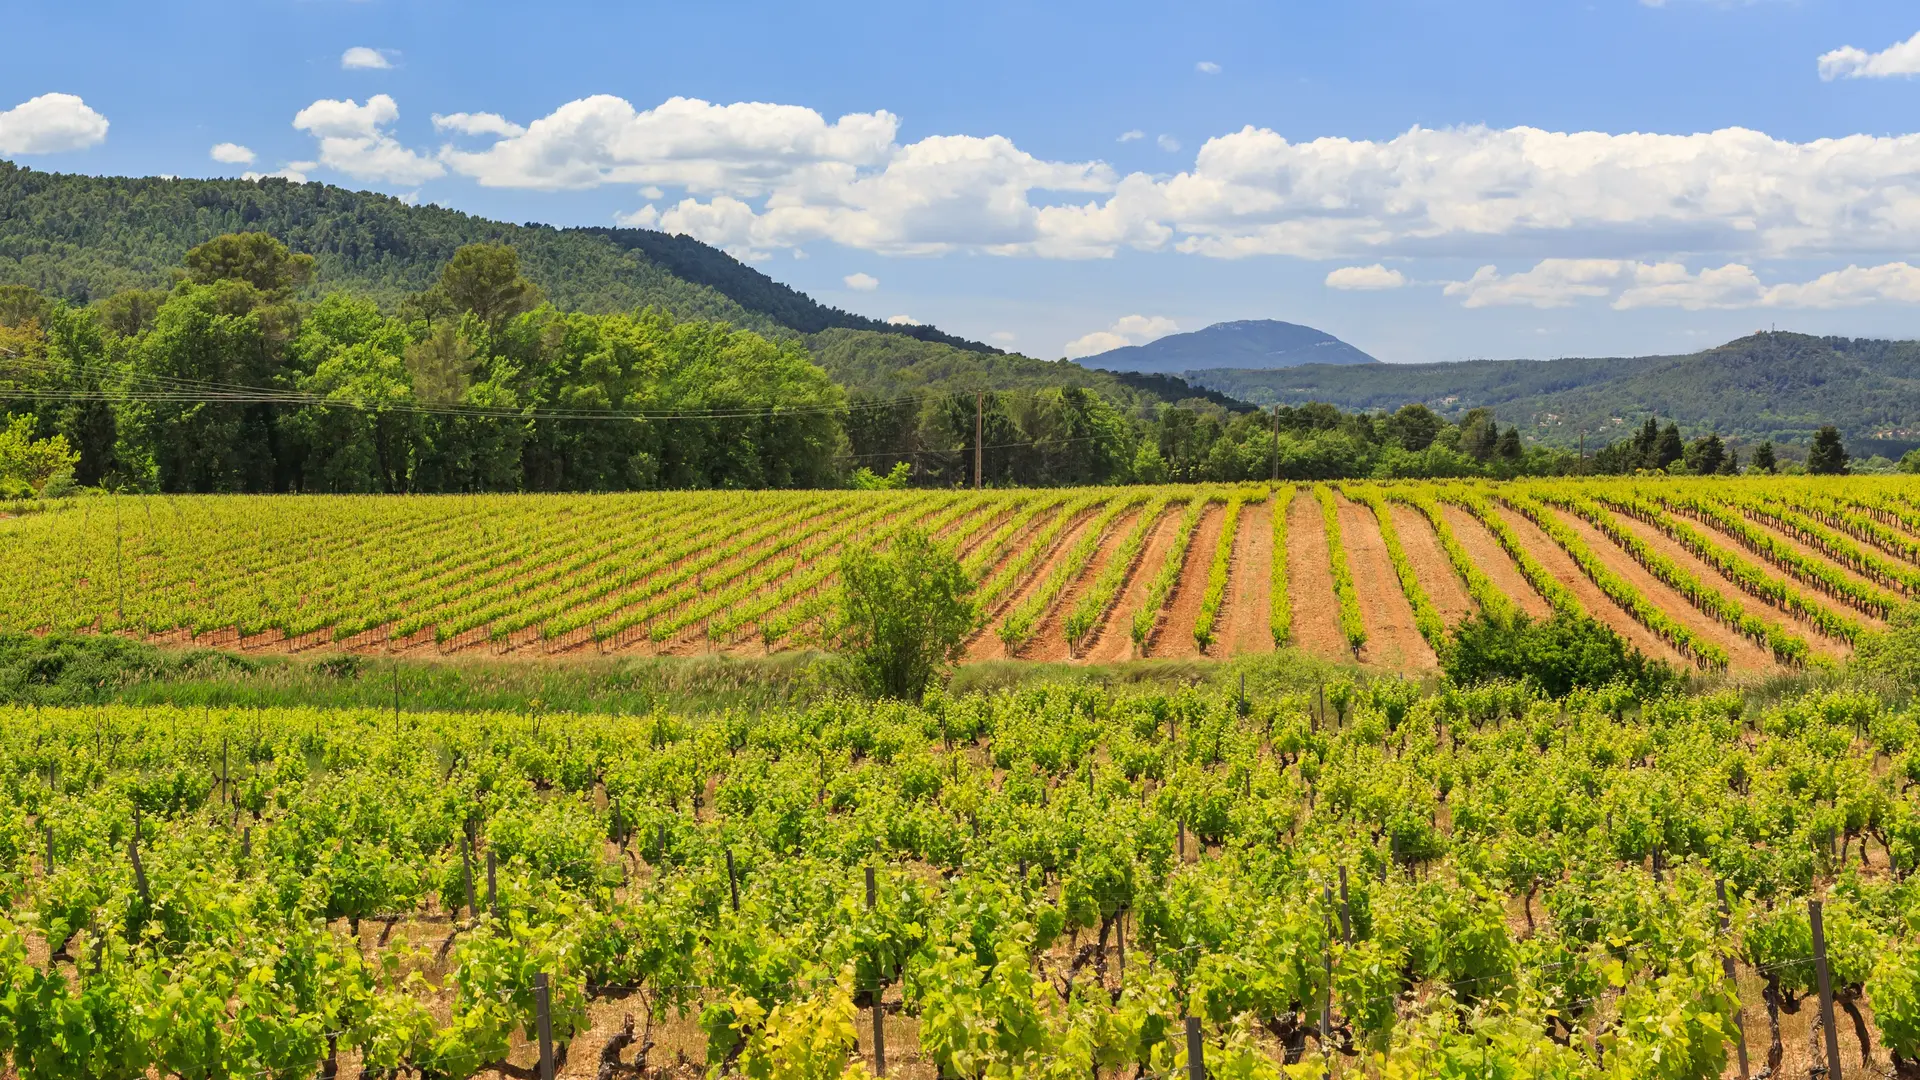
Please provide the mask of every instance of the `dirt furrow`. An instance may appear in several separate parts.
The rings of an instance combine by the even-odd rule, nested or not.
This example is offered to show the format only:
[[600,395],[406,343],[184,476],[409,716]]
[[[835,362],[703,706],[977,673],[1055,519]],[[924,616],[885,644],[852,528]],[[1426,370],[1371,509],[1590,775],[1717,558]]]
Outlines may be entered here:
[[[1748,525],[1813,561],[1825,564],[1837,570],[1841,576],[1859,584],[1871,586],[1896,595],[1901,594],[1899,586],[1877,582],[1828,555],[1816,547],[1796,537],[1764,518],[1743,515]],[[1855,541],[1864,550],[1878,551],[1863,542]],[[1687,518],[1691,522],[1699,526],[1698,519]],[[1887,561],[1898,561],[1889,556]]]
[[1167,613],[1152,641],[1148,654],[1154,657],[1195,657],[1201,654],[1193,635],[1193,629],[1203,599],[1214,551],[1224,524],[1225,513],[1224,504],[1213,504],[1207,508],[1195,530],[1179,582],[1169,600]]
[[1453,626],[1477,609],[1440,545],[1431,524],[1418,510],[1399,504],[1390,504],[1389,511],[1404,550],[1429,598],[1448,626]]
[[[1696,518],[1674,515],[1680,520],[1713,542],[1729,551],[1737,552],[1769,572],[1798,586],[1803,592],[1837,612],[1850,616],[1869,629],[1883,629],[1886,624],[1884,620],[1845,603],[1809,584],[1787,574],[1744,545],[1737,539],[1712,525]],[[1865,580],[1803,546],[1795,545],[1791,538],[1773,532],[1775,537],[1812,558],[1836,567],[1846,576],[1859,580]]]
[[1083,595],[1093,586],[1111,558],[1115,555],[1121,542],[1136,525],[1143,509],[1136,508],[1123,513],[1111,523],[1101,544],[1094,556],[1056,600],[1052,608],[1042,620],[1033,638],[1019,654],[1021,658],[1044,661],[1064,661],[1070,659],[1064,628],[1066,618]]
[[1175,503],[1169,506],[1149,538],[1139,562],[1120,592],[1120,598],[1082,653],[1082,659],[1090,663],[1107,663],[1130,659],[1133,654],[1131,631],[1133,620],[1145,600],[1154,573],[1164,560],[1186,508],[1185,504]]
[[[1750,594],[1655,527],[1625,514],[1615,514],[1615,520],[1655,552],[1667,558],[1738,605],[1750,615],[1779,622],[1804,638],[1816,653],[1833,657],[1843,657],[1851,651],[1845,642],[1824,635],[1811,623]],[[1741,551],[1736,546],[1728,551]]]
[[1459,507],[1448,504],[1441,507],[1441,513],[1458,541],[1475,564],[1500,592],[1531,618],[1543,619],[1551,616],[1551,608],[1533,587],[1491,533],[1469,512]]
[[1415,627],[1413,611],[1401,589],[1377,521],[1370,509],[1336,494],[1341,532],[1368,636],[1362,651],[1365,663],[1400,671],[1432,669],[1437,666],[1437,657]]
[[1767,649],[1703,612],[1679,592],[1659,580],[1598,529],[1576,515],[1549,506],[1548,512],[1580,537],[1607,568],[1626,580],[1666,615],[1702,639],[1727,649],[1732,671],[1759,671],[1777,668],[1778,663]]
[[1496,506],[1494,512],[1512,528],[1529,553],[1574,594],[1589,615],[1610,627],[1643,653],[1682,667],[1691,667],[1691,661],[1683,657],[1673,648],[1639,623],[1593,583],[1566,552],[1541,529],[1522,515],[1505,507]]
[[1032,593],[1065,558],[1086,530],[1092,526],[1101,511],[1097,505],[1082,514],[1081,519],[1067,526],[1058,537],[1052,550],[1041,559],[1028,578],[1012,591],[982,624],[982,628],[968,644],[964,659],[968,661],[1006,658],[1006,648],[994,631],[1006,613],[1013,610]]
[[1220,617],[1217,651],[1231,656],[1272,652],[1273,646],[1271,629],[1272,503],[1249,503],[1243,507],[1231,563],[1226,598]]
[[1303,492],[1294,499],[1288,511],[1286,564],[1292,612],[1292,641],[1295,646],[1312,655],[1345,661],[1354,659],[1339,625],[1338,602],[1334,590],[1330,556],[1319,504],[1311,493]]

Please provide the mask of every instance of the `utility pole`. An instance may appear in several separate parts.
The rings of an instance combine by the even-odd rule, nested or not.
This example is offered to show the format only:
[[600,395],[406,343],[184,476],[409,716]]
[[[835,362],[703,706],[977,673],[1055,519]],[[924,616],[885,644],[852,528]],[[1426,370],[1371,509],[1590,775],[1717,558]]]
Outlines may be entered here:
[[1280,417],[1278,404],[1273,409],[1273,426],[1272,431],[1273,435],[1272,460],[1272,480],[1276,485],[1279,479],[1278,451],[1279,421]]
[[983,457],[983,425],[984,391],[976,391],[976,417],[974,477],[974,486],[977,491],[982,487]]

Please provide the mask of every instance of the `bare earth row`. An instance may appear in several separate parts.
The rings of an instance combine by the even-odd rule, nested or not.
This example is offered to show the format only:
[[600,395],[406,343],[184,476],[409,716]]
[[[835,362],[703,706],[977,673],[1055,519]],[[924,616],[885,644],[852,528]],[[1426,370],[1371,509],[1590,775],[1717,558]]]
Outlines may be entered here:
[[[261,500],[244,511],[260,521],[216,535],[227,504],[134,502],[114,511],[115,535],[105,536],[99,508],[0,521],[0,568],[33,585],[0,611],[11,629],[75,629],[261,650],[500,654],[762,652],[816,645],[833,612],[838,555],[906,524],[931,530],[952,546],[981,583],[982,624],[966,656],[1100,664],[1141,657],[1228,657],[1287,647],[1407,673],[1433,668],[1442,629],[1494,603],[1540,617],[1569,606],[1607,623],[1643,651],[1673,662],[1756,672],[1846,656],[1856,635],[1883,627],[1891,606],[1920,594],[1920,487],[1906,480],[1835,481],[1568,481],[1513,485],[1437,483],[957,493],[603,496],[548,502],[418,505],[427,500]],[[301,515],[337,534],[302,535]]]

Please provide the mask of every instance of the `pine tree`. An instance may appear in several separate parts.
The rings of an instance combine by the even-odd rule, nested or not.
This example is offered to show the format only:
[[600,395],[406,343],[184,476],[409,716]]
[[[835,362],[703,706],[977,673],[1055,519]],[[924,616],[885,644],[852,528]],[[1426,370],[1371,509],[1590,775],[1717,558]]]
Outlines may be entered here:
[[1716,432],[1697,439],[1688,447],[1685,458],[1689,470],[1696,475],[1712,475],[1723,471],[1726,461],[1725,445]]
[[1632,448],[1642,467],[1658,467],[1653,464],[1655,448],[1659,440],[1659,430],[1657,422],[1653,416],[1649,416],[1642,427],[1632,440]]
[[1496,443],[1495,453],[1498,458],[1507,461],[1518,461],[1522,456],[1522,444],[1517,426],[1512,426],[1501,432]]
[[1653,448],[1652,458],[1648,463],[1648,468],[1663,469],[1684,457],[1685,447],[1676,423],[1671,422],[1659,432],[1658,439]]
[[1847,473],[1850,457],[1844,448],[1839,432],[1834,425],[1825,425],[1815,432],[1805,466],[1809,474],[1824,475],[1841,475]]
[[1753,469],[1762,473],[1771,474],[1776,471],[1777,465],[1773,444],[1768,440],[1761,443],[1754,450],[1751,463]]

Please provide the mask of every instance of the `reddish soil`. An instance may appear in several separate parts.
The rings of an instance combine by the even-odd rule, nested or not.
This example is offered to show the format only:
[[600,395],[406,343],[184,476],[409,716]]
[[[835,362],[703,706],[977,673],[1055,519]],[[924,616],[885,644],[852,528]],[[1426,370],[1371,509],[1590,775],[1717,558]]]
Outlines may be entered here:
[[1625,529],[1652,549],[1712,587],[1752,616],[1781,623],[1790,631],[1804,638],[1816,653],[1841,659],[1850,653],[1850,647],[1842,640],[1827,637],[1812,624],[1750,594],[1656,528],[1624,514],[1616,514],[1615,519]]
[[[1691,667],[1691,661],[1681,656],[1663,640],[1650,632],[1610,599],[1583,573],[1569,555],[1543,531],[1522,515],[1503,507],[1496,507],[1495,511],[1514,531],[1527,551],[1559,581],[1571,591],[1589,615],[1607,625],[1648,656],[1664,660],[1682,667]],[[1691,609],[1683,600],[1679,605]]]
[[1550,513],[1579,536],[1607,567],[1626,580],[1669,617],[1702,639],[1726,649],[1730,659],[1730,669],[1737,671],[1762,671],[1778,668],[1778,663],[1767,649],[1703,612],[1677,591],[1657,579],[1626,552],[1589,523],[1570,513],[1549,509]]
[[1403,549],[1435,608],[1450,627],[1476,610],[1475,606],[1440,545],[1431,525],[1419,511],[1399,504],[1391,504],[1389,510]]
[[1366,663],[1394,670],[1422,670],[1437,667],[1437,657],[1415,627],[1413,611],[1401,588],[1376,519],[1371,509],[1336,495],[1342,536],[1368,637],[1362,651]]
[[1470,513],[1456,506],[1442,505],[1441,512],[1455,537],[1476,565],[1502,594],[1518,606],[1531,618],[1548,618],[1552,609],[1527,580],[1491,533]]
[[1041,621],[1034,636],[1018,655],[1024,659],[1047,661],[1063,661],[1071,659],[1064,631],[1065,620],[1083,595],[1093,586],[1122,541],[1138,522],[1142,509],[1137,507],[1119,516],[1109,527],[1100,547],[1094,556],[1056,600],[1052,608]]
[[[1883,620],[1835,598],[1812,585],[1791,577],[1742,544],[1732,536],[1695,518],[1676,515],[1709,539],[1745,556],[1748,560],[1797,585],[1806,594],[1818,600],[1834,611],[1850,616],[1865,626],[1874,629],[1884,628],[1886,624]],[[1813,558],[1837,567],[1846,576],[1860,581],[1864,579],[1801,545],[1797,545],[1789,538],[1775,533],[1781,540]]]
[[1271,652],[1274,648],[1271,629],[1272,503],[1266,502],[1243,507],[1230,568],[1226,599],[1219,617],[1215,653],[1241,655]]
[[1203,600],[1214,552],[1224,525],[1225,504],[1213,504],[1207,508],[1195,530],[1180,580],[1168,602],[1166,615],[1149,643],[1148,655],[1155,657],[1193,657],[1201,655],[1192,633]]
[[1134,650],[1131,635],[1132,620],[1145,601],[1153,573],[1163,562],[1185,510],[1185,504],[1174,503],[1169,506],[1144,547],[1141,558],[1121,592],[1117,604],[1095,631],[1081,658],[1090,663],[1110,663],[1132,658]]
[[982,628],[968,644],[964,660],[974,661],[1007,657],[1005,647],[995,632],[1003,616],[1012,610],[1037,588],[1064,558],[1085,531],[1091,527],[1099,512],[1097,507],[1089,510],[1060,533],[1051,549],[1029,572],[1028,576],[1007,594],[982,623]]
[[1764,519],[1749,516],[1745,519],[1749,525],[1779,541],[1785,546],[1818,563],[1824,563],[1836,569],[1842,576],[1860,584],[1874,586],[1884,591],[1898,595],[1902,592],[1898,587],[1877,582],[1829,556],[1817,548],[1793,536]]
[[[1065,509],[1063,505],[1046,508],[1023,524],[1008,541],[1001,556],[983,570],[979,578],[981,582],[990,581],[999,570],[1025,549],[1032,538],[1056,518]],[[971,557],[999,529],[997,524],[993,529],[982,530],[972,541],[963,558]]]
[[1354,659],[1339,625],[1338,602],[1334,591],[1329,548],[1318,502],[1309,492],[1302,492],[1294,499],[1287,516],[1287,580],[1292,613],[1291,634],[1293,645],[1313,655],[1346,662]]
[[[720,651],[737,651],[733,642],[719,643],[708,637],[708,625],[704,620],[684,629],[672,639],[658,644],[654,651],[664,655],[692,655]],[[880,535],[892,528],[899,520],[898,513],[889,513],[857,528],[855,535]],[[591,626],[568,636],[564,641],[556,640],[549,644],[553,652],[582,647],[591,642]],[[761,588],[741,599],[740,603],[750,603],[755,597],[778,589],[786,579],[784,575],[781,579],[766,581]],[[835,559],[840,549],[836,547],[823,552],[818,558]],[[722,563],[709,573],[724,573],[733,563]],[[796,565],[788,574],[804,572],[812,563]],[[774,561],[798,553],[799,548],[790,548],[788,553],[775,557]],[[822,531],[829,531],[836,525],[822,522]],[[929,514],[915,516],[915,522],[923,522]],[[743,635],[750,627],[742,627],[735,635]],[[762,652],[756,639],[754,652]],[[751,550],[756,552],[767,545],[761,544]],[[749,578],[754,571],[748,571]]]

